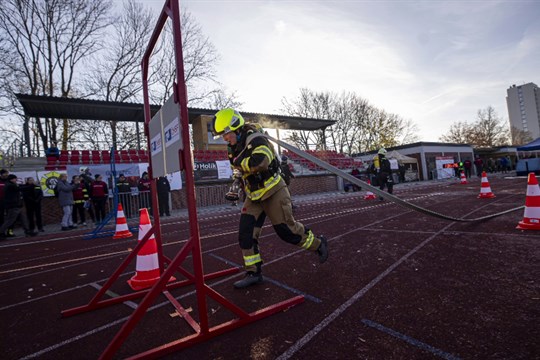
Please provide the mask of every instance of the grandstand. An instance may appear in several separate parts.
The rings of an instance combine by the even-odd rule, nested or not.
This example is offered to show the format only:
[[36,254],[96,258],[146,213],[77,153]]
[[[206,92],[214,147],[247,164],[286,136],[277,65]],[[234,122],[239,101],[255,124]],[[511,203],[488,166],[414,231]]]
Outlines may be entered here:
[[[306,150],[309,154],[318,158],[340,169],[345,170],[352,169],[361,165],[361,163],[355,162],[354,159],[344,154],[338,153],[332,150],[324,150],[320,151],[314,150]],[[323,170],[323,169],[310,161],[304,159],[292,152],[284,150],[283,155],[287,156],[291,162],[297,164],[310,170],[311,171],[319,171]]]
[[[112,162],[110,151],[104,150],[62,150],[59,157],[51,156],[47,156],[46,161],[45,170],[65,170],[67,165],[84,165],[109,164]],[[147,163],[149,159],[148,151],[144,150],[130,149],[128,150],[119,150],[115,152],[114,159],[114,163]]]

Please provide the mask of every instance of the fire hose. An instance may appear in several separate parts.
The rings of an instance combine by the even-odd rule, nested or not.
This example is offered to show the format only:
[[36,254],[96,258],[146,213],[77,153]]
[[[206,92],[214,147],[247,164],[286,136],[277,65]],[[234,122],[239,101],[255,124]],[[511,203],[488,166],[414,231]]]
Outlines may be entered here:
[[342,178],[353,184],[366,189],[383,198],[409,209],[435,217],[452,221],[461,222],[474,222],[481,221],[493,218],[525,208],[524,206],[520,206],[497,213],[477,218],[458,218],[442,214],[416,205],[410,203],[393,195],[383,191],[339,169],[316,157],[293,146],[280,140],[273,138],[267,134],[263,134],[267,139],[275,143],[297,155]]

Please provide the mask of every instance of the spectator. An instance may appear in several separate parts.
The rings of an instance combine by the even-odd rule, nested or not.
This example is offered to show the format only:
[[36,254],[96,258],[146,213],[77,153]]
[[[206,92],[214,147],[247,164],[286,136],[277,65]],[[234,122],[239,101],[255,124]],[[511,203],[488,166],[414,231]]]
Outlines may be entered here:
[[480,177],[482,176],[483,166],[483,161],[477,154],[475,161],[474,161],[476,172],[478,177]]
[[34,178],[28,177],[26,181],[25,185],[20,187],[23,195],[24,202],[26,209],[26,213],[29,224],[29,229],[32,233],[37,226],[38,231],[44,232],[42,217],[41,202],[42,204],[43,193],[41,187],[35,183]]
[[[361,174],[358,168],[354,167],[350,174],[356,178],[360,179]],[[359,191],[362,189],[358,186],[353,184],[352,187],[353,191]]]
[[72,215],[74,202],[73,191],[80,186],[79,179],[75,180],[73,184],[67,183],[67,174],[60,174],[56,187],[58,194],[58,200],[59,204],[63,211],[63,216],[61,224],[61,230],[65,231],[76,228],[74,227]]
[[158,201],[160,217],[165,215],[170,216],[169,196],[170,190],[170,184],[167,177],[161,176],[157,179],[157,187]]
[[85,204],[89,201],[89,197],[88,190],[78,175],[73,175],[71,184],[75,184],[76,181],[79,181],[79,187],[73,190],[73,195],[74,203],[73,207],[72,218],[73,224],[79,225],[86,226],[86,214]]
[[500,164],[500,169],[503,173],[507,173],[507,158],[503,156],[504,157],[499,158]]
[[[88,168],[84,169],[86,170],[81,171],[81,175],[79,176],[80,182],[80,187],[86,190],[86,200],[84,203],[83,207],[88,214],[92,222],[96,224],[95,215],[93,209],[92,200],[90,199],[90,195],[91,185],[93,181],[90,175],[91,175]],[[85,214],[85,220],[86,218],[86,212]]]
[[0,226],[4,223],[5,219],[5,212],[6,212],[4,204],[5,190],[5,186],[7,185],[8,181],[7,179],[9,174],[9,171],[5,169],[1,169],[0,172]]
[[[391,170],[391,165],[389,161],[386,157],[387,152],[383,147],[378,152],[380,168],[378,175],[379,189],[383,191],[386,185],[389,194],[393,194],[393,180]],[[381,196],[379,200],[384,200]]]
[[55,157],[58,159],[60,155],[60,151],[56,144],[58,144],[55,140],[50,147],[45,151],[45,153],[47,157]]
[[27,218],[22,210],[23,206],[23,201],[21,192],[18,184],[16,175],[11,174],[7,176],[7,182],[4,189],[4,205],[7,212],[4,223],[0,227],[0,239],[6,239],[6,231],[18,221],[21,223],[27,236],[34,236],[38,234],[36,232],[30,231]]
[[138,186],[139,194],[140,201],[139,208],[147,208],[152,217],[152,212],[151,189],[151,181],[147,172],[143,172],[142,176],[139,180]]
[[116,183],[118,199],[118,202],[122,204],[123,210],[126,217],[130,219],[132,212],[131,206],[132,208],[131,193],[131,186],[129,182],[124,175],[125,174],[120,174],[117,183]]
[[106,212],[106,205],[108,197],[108,187],[100,174],[95,174],[95,181],[91,185],[90,190],[90,194],[95,212],[96,223],[98,224],[105,220]]
[[405,166],[401,163],[398,164],[399,181],[400,183],[404,183],[405,181],[405,175],[406,171]]
[[470,159],[469,158],[466,158],[465,162],[464,160],[464,169],[466,178],[470,178],[471,177],[471,173],[472,163]]

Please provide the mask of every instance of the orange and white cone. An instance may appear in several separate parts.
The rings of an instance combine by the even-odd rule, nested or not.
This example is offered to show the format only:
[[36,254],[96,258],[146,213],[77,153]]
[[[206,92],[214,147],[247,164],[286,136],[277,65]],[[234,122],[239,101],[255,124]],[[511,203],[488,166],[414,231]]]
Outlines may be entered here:
[[480,195],[479,193],[478,198],[494,198],[495,196],[491,190],[487,177],[486,173],[484,170],[482,173],[481,186]]
[[465,173],[463,172],[461,172],[460,179],[460,184],[468,184],[467,179],[466,181]]
[[[157,244],[153,233],[137,254],[136,265],[136,273],[128,282],[131,288],[136,291],[151,287],[159,280],[161,274],[160,273],[159,260],[157,250]],[[140,217],[138,241],[142,240],[151,228],[151,225],[147,208],[144,208],[140,210]],[[169,281],[176,280],[172,276]]]
[[538,182],[534,173],[529,173],[528,180],[526,199],[525,204],[524,216],[523,220],[518,223],[516,229],[527,230],[540,230],[540,188]]
[[116,230],[113,239],[126,238],[133,236],[128,227],[126,218],[124,214],[123,208],[121,203],[119,203],[118,206],[116,222]]
[[[367,190],[367,191],[364,197],[364,200],[369,200],[376,199],[375,193],[374,195],[371,191]],[[367,180],[367,184],[370,185],[371,185],[371,184],[370,180]]]

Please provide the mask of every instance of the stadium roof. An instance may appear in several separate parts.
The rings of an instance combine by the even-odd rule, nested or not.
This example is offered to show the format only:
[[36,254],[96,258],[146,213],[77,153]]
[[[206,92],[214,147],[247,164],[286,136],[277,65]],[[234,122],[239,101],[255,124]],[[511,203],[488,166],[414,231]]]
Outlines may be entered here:
[[[16,94],[17,98],[23,107],[26,116],[32,117],[89,120],[124,121],[131,122],[144,122],[144,108],[143,104],[71,98],[54,97],[34,95]],[[335,120],[326,120],[280,115],[254,113],[241,111],[245,120],[262,123],[263,127],[296,130],[306,130],[310,131],[323,129],[334,124]],[[217,111],[213,109],[188,108],[189,122],[191,123],[201,115],[213,116]],[[161,107],[160,105],[151,105],[151,116],[155,115]]]

